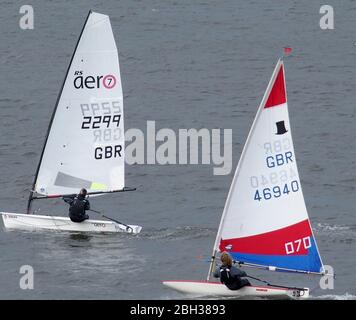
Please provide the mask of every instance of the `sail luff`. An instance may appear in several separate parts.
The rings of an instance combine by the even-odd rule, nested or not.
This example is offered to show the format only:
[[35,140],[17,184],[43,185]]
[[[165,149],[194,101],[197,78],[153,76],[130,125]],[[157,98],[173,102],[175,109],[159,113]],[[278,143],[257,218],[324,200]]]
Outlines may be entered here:
[[231,185],[228,194],[225,204],[220,222],[217,233],[213,248],[212,258],[208,273],[207,279],[209,280],[212,269],[212,265],[215,259],[215,255],[218,250],[218,245],[220,241],[222,229],[226,215],[231,199],[232,194],[239,172],[240,168],[242,165],[249,141],[252,134],[255,128],[256,124],[261,112],[263,109],[271,91],[279,69],[282,65],[283,68],[283,60],[279,59],[276,65],[265,92],[260,104],[257,112],[251,127],[244,146],[241,154],[240,159],[237,165]]
[[46,147],[48,140],[49,135],[51,130],[54,118],[58,107],[63,90],[65,84],[68,77],[69,72],[71,68],[73,60],[79,44],[87,23],[92,12],[92,10],[90,10],[86,18],[86,19],[79,36],[73,52],[71,58],[70,62],[67,68],[66,74],[64,78],[58,95],[57,98],[54,109],[52,113],[49,125],[47,131],[46,136],[41,153],[40,159],[36,170],[35,175],[29,197],[28,201],[27,210],[27,214],[29,214],[31,209],[31,205],[36,183],[38,176],[39,171],[41,166],[43,157]]

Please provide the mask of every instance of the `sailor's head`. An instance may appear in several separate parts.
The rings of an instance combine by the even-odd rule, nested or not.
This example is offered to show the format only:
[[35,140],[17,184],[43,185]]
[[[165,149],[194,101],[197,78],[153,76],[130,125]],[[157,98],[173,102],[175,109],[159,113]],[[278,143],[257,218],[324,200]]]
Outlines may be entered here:
[[232,259],[229,253],[224,251],[223,253],[222,251],[221,258],[220,256],[221,261],[224,266],[229,266],[231,267],[233,263],[232,264]]
[[84,196],[82,197],[86,197],[87,193],[87,190],[84,188],[82,188],[79,193],[79,195]]

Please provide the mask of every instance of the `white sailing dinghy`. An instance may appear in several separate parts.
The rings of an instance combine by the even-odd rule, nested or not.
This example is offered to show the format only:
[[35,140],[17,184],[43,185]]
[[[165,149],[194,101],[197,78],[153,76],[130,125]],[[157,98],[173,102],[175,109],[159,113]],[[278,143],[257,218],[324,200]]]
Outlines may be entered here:
[[39,229],[90,232],[121,232],[138,233],[142,230],[140,226],[123,224],[118,221],[96,220],[90,219],[80,223],[74,223],[69,218],[47,215],[38,215],[30,214],[32,200],[37,199],[59,198],[68,195],[77,194],[81,188],[86,188],[89,195],[96,195],[135,190],[125,187],[124,171],[124,148],[125,144],[124,131],[123,97],[117,48],[111,26],[109,16],[90,11],[80,35],[54,110],[29,199],[27,214],[0,212],[2,216],[5,227],[15,229]]
[[284,271],[308,274],[324,274],[324,269],[311,228],[299,178],[289,120],[283,60],[279,60],[276,66],[253,123],[234,176],[224,209],[214,245],[207,281],[163,281],[164,285],[182,292],[205,296],[238,296],[283,298],[300,297],[306,298],[310,295],[308,288],[292,288],[280,286],[250,286],[234,291],[229,290],[224,284],[209,281],[215,266],[218,252],[228,251],[234,260],[242,265],[274,271]]

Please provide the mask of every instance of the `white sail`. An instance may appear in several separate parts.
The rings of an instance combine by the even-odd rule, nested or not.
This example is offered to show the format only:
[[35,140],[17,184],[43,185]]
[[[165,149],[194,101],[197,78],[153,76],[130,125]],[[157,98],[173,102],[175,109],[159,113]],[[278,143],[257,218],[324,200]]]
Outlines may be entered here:
[[84,187],[90,192],[110,191],[121,189],[125,186],[124,177],[124,126],[123,99],[118,54],[109,18],[107,15],[90,12],[88,16],[75,50],[55,109],[39,166],[33,191],[43,195],[68,194],[77,193],[79,189]]

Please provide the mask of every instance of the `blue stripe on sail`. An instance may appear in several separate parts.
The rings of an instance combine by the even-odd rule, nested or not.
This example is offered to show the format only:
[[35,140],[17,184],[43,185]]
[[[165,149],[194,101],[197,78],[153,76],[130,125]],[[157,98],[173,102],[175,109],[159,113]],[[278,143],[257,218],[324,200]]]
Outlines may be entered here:
[[319,273],[321,271],[322,265],[320,257],[316,249],[314,238],[312,238],[311,242],[311,246],[308,250],[308,255],[269,255],[247,254],[235,252],[229,252],[234,260],[242,262],[260,265],[265,266],[272,266],[277,268],[281,268],[301,271],[310,272],[315,272]]

